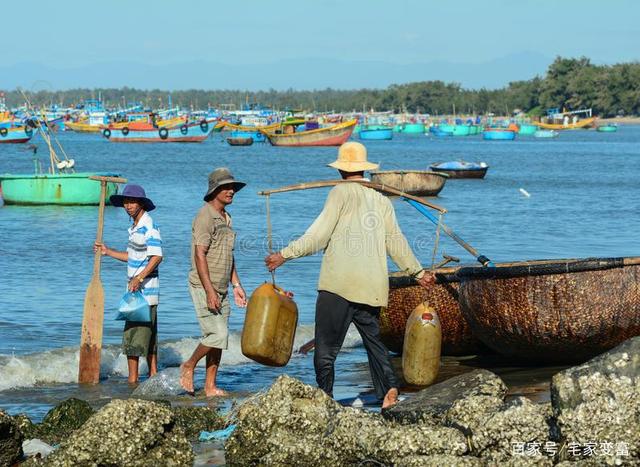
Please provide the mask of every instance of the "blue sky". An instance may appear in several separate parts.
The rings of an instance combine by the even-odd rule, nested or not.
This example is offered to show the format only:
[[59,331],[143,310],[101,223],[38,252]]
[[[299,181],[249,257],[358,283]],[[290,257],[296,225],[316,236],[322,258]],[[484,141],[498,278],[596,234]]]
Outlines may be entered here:
[[[86,70],[97,64],[109,64],[114,84],[130,68],[149,66],[161,75],[167,67],[190,63],[182,84],[178,78],[170,80],[173,87],[190,87],[196,83],[199,63],[204,74],[216,67],[254,66],[250,68],[229,68],[229,73],[255,73],[253,81],[243,75],[241,82],[246,87],[266,88],[270,82],[286,84],[286,77],[276,76],[278,67],[268,68],[268,76],[261,75],[259,65],[300,61],[302,69],[315,60],[321,61],[328,76],[348,74],[356,70],[359,63],[372,62],[394,66],[431,65],[427,79],[437,79],[437,68],[444,64],[475,65],[513,58],[513,70],[496,67],[495,77],[486,69],[487,80],[496,84],[519,78],[518,72],[527,62],[541,73],[555,56],[589,56],[596,64],[637,60],[640,55],[640,2],[629,0],[558,0],[554,1],[510,0],[457,1],[379,0],[276,0],[219,1],[117,0],[102,2],[37,0],[26,6],[17,2],[2,2],[2,29],[4,37],[19,38],[11,42],[22,46],[4,48],[0,65],[0,86],[10,86],[17,80],[44,79],[48,69],[72,70],[89,81],[97,79]],[[322,84],[305,76],[305,70],[282,66],[282,73],[299,73],[290,82]],[[473,84],[474,67],[462,67],[458,81]],[[389,76],[387,80],[402,81],[402,76]],[[99,82],[109,82],[101,71]],[[25,67],[26,63],[41,67],[36,69]],[[451,71],[441,78],[450,80]]]

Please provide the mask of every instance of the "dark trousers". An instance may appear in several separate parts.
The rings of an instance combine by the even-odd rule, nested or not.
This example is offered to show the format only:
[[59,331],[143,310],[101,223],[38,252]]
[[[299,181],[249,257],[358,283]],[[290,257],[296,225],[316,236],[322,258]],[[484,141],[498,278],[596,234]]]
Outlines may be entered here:
[[362,338],[368,357],[370,371],[377,398],[382,399],[391,388],[397,387],[397,382],[390,363],[388,351],[380,339],[378,319],[380,308],[358,303],[351,302],[333,293],[325,291],[319,291],[316,305],[315,328],[315,344],[314,363],[317,385],[328,394],[333,397],[334,373],[334,363],[344,341],[349,325],[353,322]]

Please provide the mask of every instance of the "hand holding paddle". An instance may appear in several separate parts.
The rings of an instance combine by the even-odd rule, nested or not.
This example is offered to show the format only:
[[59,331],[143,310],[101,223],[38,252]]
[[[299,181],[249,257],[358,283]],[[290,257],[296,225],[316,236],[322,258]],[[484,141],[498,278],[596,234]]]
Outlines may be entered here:
[[[100,266],[102,254],[101,249],[97,248],[94,255],[94,264],[92,277],[85,295],[79,362],[78,383],[83,384],[97,384],[99,380],[104,311],[104,292],[100,276]],[[100,200],[98,216],[98,225],[96,237],[96,243],[102,243],[106,190],[107,182],[118,183],[126,183],[126,179],[115,177],[92,176],[88,178],[101,182]]]

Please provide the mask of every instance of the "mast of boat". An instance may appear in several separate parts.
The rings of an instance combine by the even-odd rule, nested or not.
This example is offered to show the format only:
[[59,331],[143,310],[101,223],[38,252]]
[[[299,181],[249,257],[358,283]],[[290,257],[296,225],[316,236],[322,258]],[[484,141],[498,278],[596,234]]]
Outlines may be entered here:
[[52,139],[52,131],[45,131],[42,121],[48,130],[51,130],[46,122],[46,116],[44,112],[40,112],[39,117],[38,115],[29,99],[22,89],[18,89],[24,98],[27,105],[27,111],[31,114],[29,119],[25,124],[25,126],[34,121],[37,129],[48,147],[49,151],[50,167],[48,172],[52,175],[56,175],[56,170],[69,170],[72,172],[76,172],[73,168],[75,164],[74,160],[69,158],[58,140],[54,136],[54,139],[65,159],[61,160],[58,156],[53,146]]

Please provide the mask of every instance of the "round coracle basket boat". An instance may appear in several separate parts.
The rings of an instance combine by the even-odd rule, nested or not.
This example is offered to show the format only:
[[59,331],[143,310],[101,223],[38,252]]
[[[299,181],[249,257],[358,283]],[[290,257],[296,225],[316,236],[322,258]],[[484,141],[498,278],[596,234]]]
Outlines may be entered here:
[[640,257],[624,258],[599,258],[543,260],[499,264],[494,267],[461,267],[457,273],[461,281],[459,296],[460,308],[474,335],[489,347],[501,354],[527,362],[537,362],[569,364],[583,362],[614,347],[627,339],[640,334]]
[[470,328],[464,319],[460,311],[458,301],[458,292],[459,284],[455,274],[457,268],[440,268],[436,274],[436,283],[427,289],[417,285],[413,278],[403,273],[394,273],[390,275],[389,280],[390,289],[388,306],[382,309],[380,316],[380,337],[390,351],[398,353],[402,352],[405,329],[407,319],[412,312],[420,303],[427,302],[438,314],[442,328],[442,355],[466,355],[476,353],[479,349],[479,343],[471,334]]
[[408,194],[416,196],[436,196],[443,188],[448,177],[448,175],[431,171],[411,170],[395,170],[393,171],[376,171],[370,172],[372,182],[389,186]]

